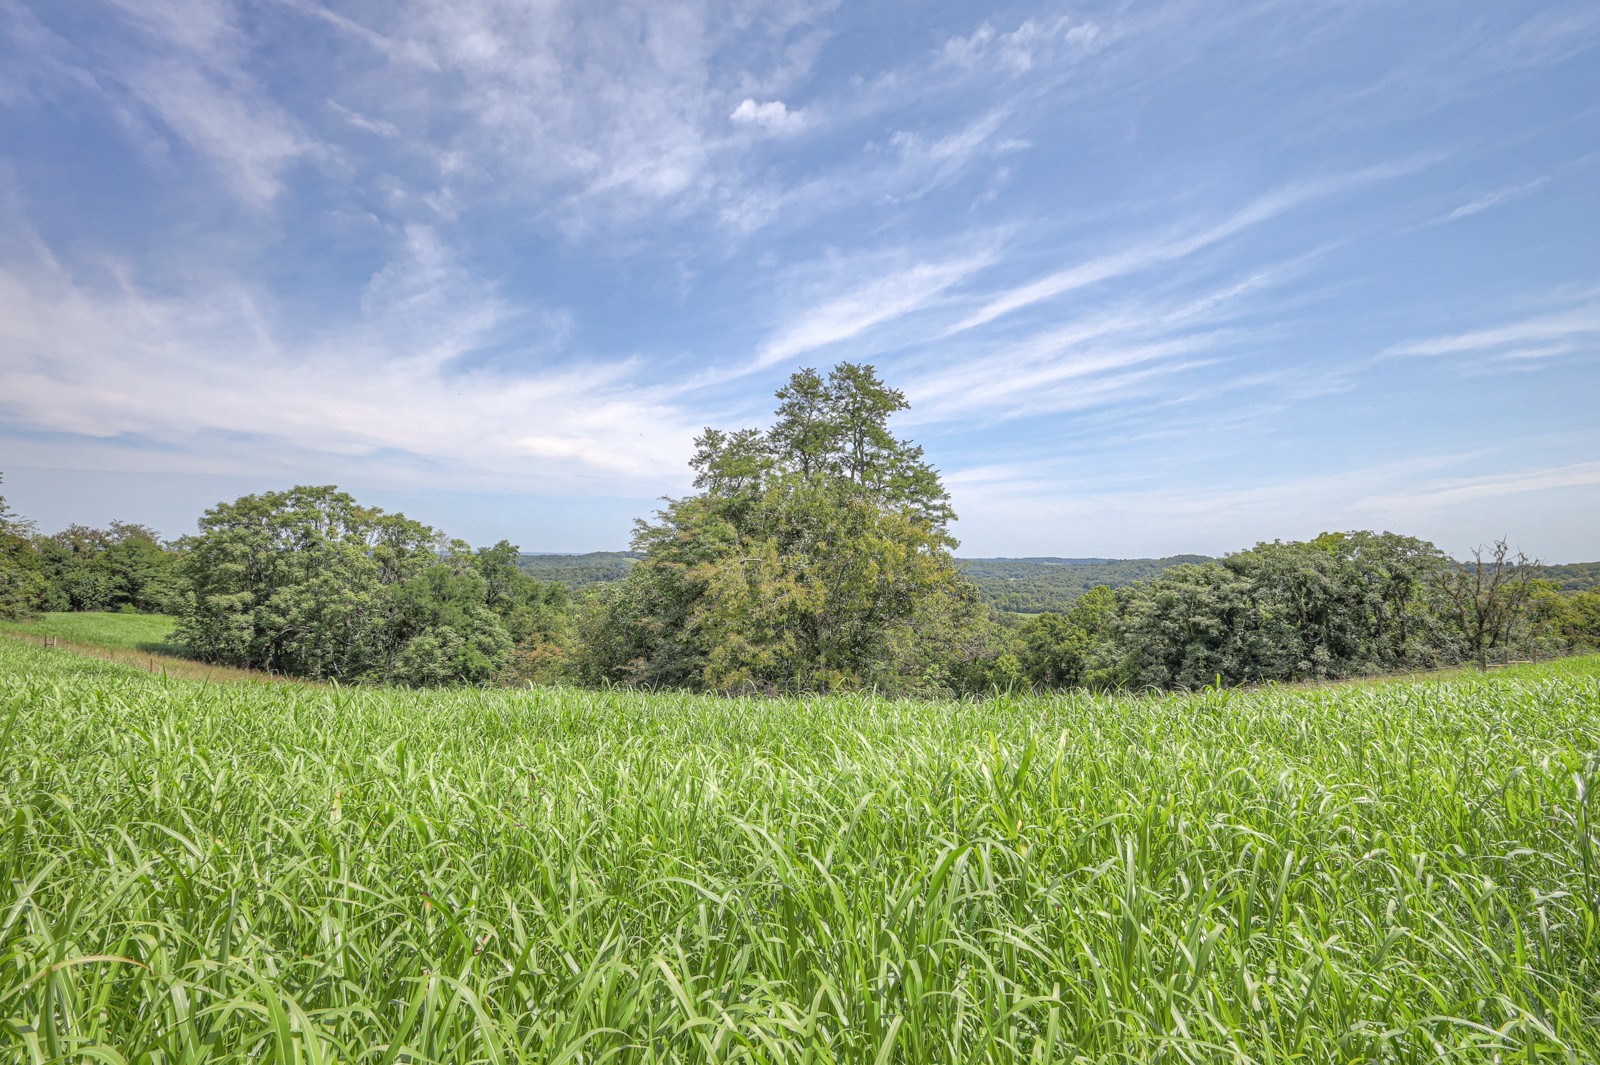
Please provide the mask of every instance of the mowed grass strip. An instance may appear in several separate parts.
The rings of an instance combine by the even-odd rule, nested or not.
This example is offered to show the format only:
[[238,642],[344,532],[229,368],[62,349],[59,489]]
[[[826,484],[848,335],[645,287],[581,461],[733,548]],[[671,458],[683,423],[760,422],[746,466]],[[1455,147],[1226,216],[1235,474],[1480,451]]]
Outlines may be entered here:
[[213,664],[190,658],[186,647],[174,642],[177,619],[169,615],[102,612],[52,612],[23,620],[0,622],[0,634],[41,646],[54,647],[139,668],[145,672],[207,683],[295,684],[312,685],[320,682],[293,679],[277,674]]
[[922,703],[865,697],[765,700],[556,690],[416,692],[197,684],[0,640],[0,1060],[7,1062],[1013,1062],[1592,1062],[1600,1060],[1600,851],[1590,816],[1600,772],[1600,659],[1413,684],[1145,698],[999,698],[977,703]]

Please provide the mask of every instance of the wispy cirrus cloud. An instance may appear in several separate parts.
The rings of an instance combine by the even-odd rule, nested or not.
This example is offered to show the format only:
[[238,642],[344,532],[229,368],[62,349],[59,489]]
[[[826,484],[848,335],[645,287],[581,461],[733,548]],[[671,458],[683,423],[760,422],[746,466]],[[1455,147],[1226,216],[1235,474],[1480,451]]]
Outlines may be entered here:
[[749,146],[735,132],[741,126],[788,134],[804,126],[806,116],[781,98],[807,75],[817,44],[810,23],[832,4],[791,4],[748,9],[735,19],[693,0],[623,3],[600,10],[563,2],[531,6],[506,0],[466,0],[445,4],[428,0],[335,14],[308,0],[294,5],[384,57],[389,64],[354,83],[349,105],[371,119],[398,128],[450,183],[479,196],[507,183],[521,184],[526,198],[540,199],[574,235],[648,218],[651,212],[692,212],[729,194],[740,179],[739,157]]
[[95,87],[95,78],[83,65],[80,52],[67,40],[44,24],[39,17],[19,0],[0,0],[0,46],[9,54],[28,57],[27,61],[0,64],[0,103],[14,106],[37,105],[65,89],[92,91]]
[[1072,13],[1045,19],[1026,18],[1012,31],[997,31],[991,23],[985,22],[968,35],[950,37],[939,52],[939,59],[944,63],[968,70],[994,66],[1024,75],[1041,64],[1049,64],[1065,57],[1078,58],[1105,40],[1108,34],[1099,23]]
[[1586,461],[1555,466],[1537,467],[1506,472],[1437,479],[1420,485],[1408,486],[1403,492],[1365,496],[1354,505],[1367,510],[1382,510],[1400,507],[1415,508],[1441,507],[1485,499],[1502,499],[1526,494],[1600,486],[1600,461]]
[[[839,345],[866,337],[875,330],[942,306],[952,291],[971,280],[997,260],[1001,243],[998,234],[988,234],[957,254],[913,254],[904,250],[893,254],[869,256],[856,260],[825,260],[787,278],[779,290],[780,304],[773,312],[777,321],[750,359],[695,375],[686,383],[689,389],[704,389],[777,367],[829,358],[833,354],[861,361],[871,359],[871,349],[837,352]],[[904,344],[903,338],[889,343],[890,348]]]
[[855,338],[873,327],[928,307],[952,287],[993,261],[991,255],[978,255],[952,261],[918,264],[877,279],[807,309],[759,348],[752,369],[788,363],[838,342]]
[[194,3],[183,0],[115,1],[107,14],[119,31],[90,51],[79,50],[71,61],[82,84],[94,83],[123,98],[116,102],[126,122],[139,126],[153,139],[174,139],[208,161],[241,202],[260,209],[272,203],[282,191],[284,172],[301,160],[315,155],[321,146],[294,117],[273,98],[249,69],[249,43],[232,3]]
[[[1459,555],[1490,539],[1509,534],[1522,546],[1537,551],[1537,536],[1520,539],[1533,529],[1522,520],[1483,524],[1484,508],[1516,506],[1519,513],[1572,534],[1583,523],[1578,505],[1600,499],[1600,462],[1518,466],[1492,449],[1465,453],[1423,453],[1412,457],[1246,481],[1224,476],[1192,476],[1187,483],[1170,483],[1156,471],[1110,472],[1086,461],[1010,464],[954,474],[949,481],[977,512],[982,536],[994,525],[1039,528],[1086,526],[1094,531],[1071,541],[1087,554],[1123,557],[1171,554],[1167,529],[1183,528],[1187,550],[1218,555],[1249,546],[1254,540],[1237,536],[1239,528],[1270,528],[1278,539],[1307,539],[1327,531],[1355,528],[1427,530]],[[1497,467],[1490,473],[1469,471],[1488,462]]]
[[1535,358],[1573,351],[1581,344],[1600,351],[1600,303],[1591,302],[1561,310],[1522,318],[1506,324],[1431,337],[1394,345],[1384,350],[1383,356],[1413,356],[1436,357],[1474,355],[1510,355],[1533,352]]
[[1436,221],[1440,223],[1447,223],[1478,214],[1504,203],[1513,202],[1530,195],[1547,184],[1550,180],[1549,176],[1541,176],[1530,181],[1492,191],[1467,202],[1455,208]]
[[509,312],[499,297],[464,273],[430,232],[411,232],[406,255],[372,278],[361,317],[296,344],[284,341],[272,297],[241,281],[214,285],[204,297],[161,297],[125,286],[117,291],[83,285],[57,265],[31,271],[0,270],[0,402],[13,456],[37,449],[15,433],[77,436],[90,452],[188,450],[255,451],[271,466],[361,470],[369,476],[402,467],[439,487],[571,486],[599,481],[646,486],[674,477],[686,456],[691,423],[685,413],[630,380],[632,368],[625,360],[550,368],[461,367],[462,358],[503,340]]
[[1018,337],[967,345],[958,357],[910,369],[907,390],[915,400],[912,422],[963,420],[995,421],[1090,409],[1111,402],[1159,403],[1174,379],[1214,363],[1245,335],[1233,320],[1250,310],[1247,299],[1293,272],[1285,268],[1276,278],[1263,273],[1197,293],[1136,300],[1096,313],[1074,315],[1064,323],[1042,324]]
[[951,327],[951,335],[977,328],[1009,314],[1073,292],[1180,260],[1215,246],[1312,201],[1365,184],[1410,173],[1426,164],[1423,160],[1405,160],[1291,186],[1263,195],[1219,221],[1182,230],[1174,234],[1140,241],[1125,248],[1087,260],[1001,292]]

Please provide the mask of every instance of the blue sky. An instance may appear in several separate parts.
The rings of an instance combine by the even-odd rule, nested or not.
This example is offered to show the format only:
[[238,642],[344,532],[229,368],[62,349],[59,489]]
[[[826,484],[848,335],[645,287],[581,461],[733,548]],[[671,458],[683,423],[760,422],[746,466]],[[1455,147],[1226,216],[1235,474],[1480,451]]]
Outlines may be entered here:
[[1528,4],[1368,0],[1042,4],[564,3],[559,0],[0,0],[0,465],[10,505],[47,528],[122,517],[179,535],[215,501],[293,483],[332,483],[481,543],[507,536],[530,550],[617,549],[655,497],[688,490],[686,461],[697,429],[761,424],[774,391],[795,368],[868,360],[913,402],[900,427],[924,445],[954,493],[964,554],[1137,556],[1225,550],[1332,529],[1391,529],[1428,537],[1455,553],[1500,535],[1551,561],[1600,559],[1600,8],[1590,0]]

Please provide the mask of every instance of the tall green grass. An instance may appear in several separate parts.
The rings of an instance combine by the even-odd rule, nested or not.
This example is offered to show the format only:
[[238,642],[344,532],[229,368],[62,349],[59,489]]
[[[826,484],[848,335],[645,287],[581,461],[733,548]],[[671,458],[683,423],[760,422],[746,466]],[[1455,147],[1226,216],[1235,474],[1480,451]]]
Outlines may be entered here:
[[1600,1062],[1600,850],[1591,818],[1600,771],[1600,661],[1446,682],[1157,698],[1000,698],[980,703],[920,703],[862,698],[759,700],[565,691],[420,693],[188,683],[0,640],[0,1060],[7,1062],[1018,1062]]

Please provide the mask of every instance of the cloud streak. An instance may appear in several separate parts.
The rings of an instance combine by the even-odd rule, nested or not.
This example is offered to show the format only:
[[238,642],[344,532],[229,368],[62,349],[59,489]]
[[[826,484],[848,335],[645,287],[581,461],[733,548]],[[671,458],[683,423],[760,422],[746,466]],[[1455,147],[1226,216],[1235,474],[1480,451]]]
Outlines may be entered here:
[[810,307],[762,344],[748,369],[752,371],[789,363],[841,342],[857,338],[877,326],[899,319],[935,304],[954,287],[994,262],[994,253],[985,252],[947,261],[918,263],[864,283]]
[[1522,345],[1535,344],[1537,356],[1553,355],[1572,350],[1580,343],[1590,347],[1600,341],[1600,304],[1588,304],[1562,311],[1529,317],[1504,325],[1438,336],[1394,345],[1384,350],[1383,356],[1441,357],[1485,354],[1515,355]]
[[315,155],[321,147],[286,110],[276,103],[249,72],[249,45],[229,3],[198,4],[175,0],[118,0],[113,5],[125,39],[106,49],[97,71],[85,70],[85,76],[117,85],[133,101],[133,111],[159,135],[170,135],[209,161],[240,201],[258,209],[268,206],[282,193],[284,172],[298,161]]
[[1445,223],[1476,215],[1504,203],[1512,202],[1526,197],[1546,185],[1550,180],[1548,176],[1542,176],[1531,181],[1493,191],[1459,206],[1442,217],[1439,221]]
[[1215,246],[1316,199],[1374,181],[1409,173],[1424,164],[1416,161],[1405,161],[1287,187],[1260,197],[1219,222],[1178,234],[1141,242],[1131,247],[1095,258],[1026,283],[995,296],[950,328],[951,335],[980,327],[1009,314],[1076,291],[1178,261]]
[[645,491],[680,475],[691,427],[686,415],[630,381],[632,369],[626,362],[526,372],[455,368],[459,358],[496,339],[508,313],[492,293],[475,290],[428,233],[411,233],[409,267],[388,269],[376,277],[362,318],[298,346],[280,341],[268,300],[240,283],[217,287],[207,299],[161,299],[129,288],[119,292],[86,288],[61,271],[0,272],[0,344],[8,354],[0,371],[0,410],[13,433],[68,434],[116,450],[211,449],[219,441],[251,441],[248,450],[277,464],[419,469],[436,486],[569,487],[600,483]]

